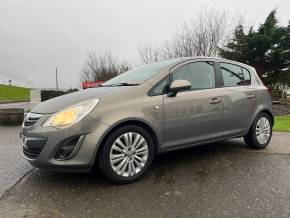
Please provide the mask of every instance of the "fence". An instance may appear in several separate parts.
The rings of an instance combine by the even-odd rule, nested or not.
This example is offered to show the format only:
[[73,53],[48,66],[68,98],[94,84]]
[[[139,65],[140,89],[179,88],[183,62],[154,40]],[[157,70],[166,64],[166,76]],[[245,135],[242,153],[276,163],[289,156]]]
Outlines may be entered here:
[[70,93],[78,91],[78,89],[60,90],[45,89],[39,90],[41,89],[32,89],[34,90],[30,90],[30,101],[34,103],[39,103],[50,99],[53,98]]
[[289,106],[290,108],[290,94],[287,94],[287,95],[280,98],[279,100],[280,104]]
[[69,89],[71,90],[64,91],[48,90],[41,90],[41,102],[48,100],[52,98],[53,98],[63,95],[78,91],[78,89]]

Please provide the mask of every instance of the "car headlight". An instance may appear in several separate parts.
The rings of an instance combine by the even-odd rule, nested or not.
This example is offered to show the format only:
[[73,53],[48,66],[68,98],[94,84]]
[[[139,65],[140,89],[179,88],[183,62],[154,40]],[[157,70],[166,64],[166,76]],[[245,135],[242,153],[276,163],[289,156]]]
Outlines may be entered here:
[[98,103],[100,99],[90,99],[77,104],[73,105],[58,112],[57,112],[48,118],[42,125],[47,127],[50,126],[60,128],[64,128],[72,125],[78,122],[88,115],[94,108]]

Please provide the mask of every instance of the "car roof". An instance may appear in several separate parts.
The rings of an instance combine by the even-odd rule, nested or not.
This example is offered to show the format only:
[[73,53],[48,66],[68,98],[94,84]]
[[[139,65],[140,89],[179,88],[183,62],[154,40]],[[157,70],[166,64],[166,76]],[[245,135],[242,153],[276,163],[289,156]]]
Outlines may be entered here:
[[217,57],[201,56],[194,56],[192,57],[182,57],[178,59],[179,61],[177,62],[181,63],[185,61],[192,60],[197,60],[201,59],[217,61],[221,62],[225,62],[234,64],[242,66],[246,68],[248,68],[254,70],[254,68],[253,67],[243,63],[228,59],[221,58]]

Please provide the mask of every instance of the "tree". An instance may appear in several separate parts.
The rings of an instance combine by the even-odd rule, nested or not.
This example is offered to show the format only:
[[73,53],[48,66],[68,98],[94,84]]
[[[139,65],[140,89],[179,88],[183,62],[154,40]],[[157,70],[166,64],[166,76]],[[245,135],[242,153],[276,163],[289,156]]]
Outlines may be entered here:
[[155,62],[161,59],[162,58],[161,55],[160,51],[158,47],[153,47],[148,45],[141,48],[140,48],[139,52],[140,60],[142,64],[147,64],[153,62]]
[[227,15],[225,11],[219,11],[215,9],[207,10],[203,9],[195,18],[189,21],[183,23],[174,35],[173,39],[165,41],[161,46],[155,47],[148,45],[140,49],[140,59],[141,63],[147,63],[163,59],[182,57],[195,56],[217,56],[219,53],[219,47],[224,45],[231,31],[232,24]]
[[251,27],[247,34],[246,32],[245,34],[243,25],[238,25],[235,30],[232,40],[222,48],[220,50],[220,54],[222,57],[246,63],[254,67],[265,84],[274,88],[278,88],[281,92],[286,92],[290,83],[290,70],[289,72],[290,56],[289,52],[290,46],[290,24],[286,27],[278,26],[278,21],[276,17],[277,10],[275,8],[268,16],[263,24],[262,23],[256,31]]
[[98,81],[96,80],[106,81],[122,73],[131,69],[131,65],[127,63],[129,62],[124,61],[120,61],[109,53],[106,54],[102,56],[97,56],[95,52],[89,52],[88,54],[88,58],[86,62],[86,64],[82,72],[81,79],[83,81]]
[[289,22],[287,27],[279,27],[275,36],[275,44],[273,44],[273,46],[271,54],[271,63],[273,67],[273,69],[268,75],[266,78],[268,83],[272,85],[272,87],[278,88],[282,92],[286,93],[290,84],[290,68],[289,70],[290,64],[290,22]]
[[248,43],[247,36],[244,31],[244,26],[241,24],[237,24],[239,25],[235,28],[234,33],[233,39],[222,49],[220,49],[220,55],[223,57],[230,59],[236,60],[242,62],[247,62],[248,60],[247,54],[248,50]]

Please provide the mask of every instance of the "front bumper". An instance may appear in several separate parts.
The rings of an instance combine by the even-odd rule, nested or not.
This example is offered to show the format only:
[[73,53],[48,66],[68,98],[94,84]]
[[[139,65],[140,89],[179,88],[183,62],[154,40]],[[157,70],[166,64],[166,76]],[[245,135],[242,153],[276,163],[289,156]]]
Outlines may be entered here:
[[[24,126],[22,130],[21,136],[23,139],[23,156],[30,164],[38,168],[67,172],[89,172],[95,163],[95,157],[102,139],[109,127],[108,125],[97,120],[92,117],[88,116],[78,123],[70,127],[63,129],[57,129],[53,127],[43,127],[42,124],[48,115],[45,115],[34,124],[34,125],[26,127]],[[72,156],[68,159],[60,160],[56,159],[56,154],[59,150],[65,140],[74,137],[80,137],[81,139],[80,143]]]

